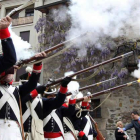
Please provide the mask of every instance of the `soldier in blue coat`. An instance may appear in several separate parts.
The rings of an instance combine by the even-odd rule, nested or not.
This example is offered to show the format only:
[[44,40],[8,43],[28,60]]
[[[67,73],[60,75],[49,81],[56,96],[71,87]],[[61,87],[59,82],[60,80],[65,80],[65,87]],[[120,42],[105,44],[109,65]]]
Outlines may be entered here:
[[6,17],[0,20],[0,36],[2,47],[3,54],[0,58],[0,73],[2,77],[5,72],[5,70],[6,70],[13,66],[16,62],[16,54],[14,46],[11,38],[10,37],[10,33],[8,29],[8,27],[11,23],[11,19],[10,17]]
[[[5,77],[2,80],[0,84],[0,139],[3,140],[16,140],[14,139],[22,140],[22,136],[23,136],[21,133],[22,128],[21,113],[20,99],[24,98],[27,95],[34,89],[36,88],[40,75],[42,67],[42,64],[40,63],[33,65],[33,71],[30,78],[28,82],[27,82],[22,85],[15,87],[12,86],[12,83],[14,75],[14,70],[13,66],[9,72],[10,73],[5,73]],[[45,57],[45,53],[40,53],[35,56],[37,57]],[[34,94],[33,92],[32,96],[36,96]]]
[[[37,139],[44,140],[43,122],[43,120],[45,121],[46,116],[48,116],[52,111],[53,110],[58,108],[61,107],[65,100],[66,96],[67,89],[67,85],[71,80],[71,78],[67,77],[62,80],[60,89],[58,93],[59,94],[54,94],[57,92],[55,91],[50,91],[52,90],[46,92],[46,87],[42,85],[38,86],[35,90],[32,91],[30,95],[28,95],[22,100],[23,116],[23,120],[24,126],[25,136],[29,138],[29,140],[35,140]],[[43,92],[48,93],[49,97],[50,98],[43,97],[41,96],[45,93]],[[33,123],[35,123],[37,130],[34,128]],[[36,93],[36,97],[35,95],[33,98],[32,93]],[[56,95],[56,97],[55,98],[51,98],[55,95]],[[41,94],[38,94],[39,93]],[[45,125],[44,126],[45,128]]]
[[[70,100],[69,99],[67,106],[65,103],[60,107],[54,110],[53,109],[49,115],[47,115],[44,111],[44,121],[43,119],[44,127],[44,134],[45,140],[52,140],[56,139],[59,140],[63,140],[64,138],[64,134],[63,121],[63,117],[68,117],[72,116],[75,110],[75,106],[76,100],[74,97],[76,96],[74,95],[73,95]],[[66,87],[66,85],[62,85],[65,87]]]

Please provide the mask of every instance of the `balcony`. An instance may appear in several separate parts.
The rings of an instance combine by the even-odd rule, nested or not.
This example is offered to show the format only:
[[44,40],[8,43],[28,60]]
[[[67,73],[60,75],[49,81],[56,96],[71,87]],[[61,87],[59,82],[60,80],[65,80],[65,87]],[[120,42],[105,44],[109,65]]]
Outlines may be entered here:
[[17,19],[13,19],[12,22],[12,26],[17,26],[22,25],[29,24],[33,23],[33,20],[34,16],[31,16],[27,17],[21,17]]

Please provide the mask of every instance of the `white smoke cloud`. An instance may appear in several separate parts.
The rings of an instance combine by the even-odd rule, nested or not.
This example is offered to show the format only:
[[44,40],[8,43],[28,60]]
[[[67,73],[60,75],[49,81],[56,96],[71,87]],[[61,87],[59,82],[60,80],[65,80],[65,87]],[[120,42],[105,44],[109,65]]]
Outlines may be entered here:
[[140,79],[140,61],[139,59],[138,69],[134,70],[135,71],[131,73],[132,76],[138,79]]
[[21,37],[17,36],[12,30],[10,26],[9,28],[9,32],[10,30],[11,37],[13,41],[13,43],[15,47],[17,58],[18,61],[21,60],[29,58],[34,55],[34,52],[30,49],[32,48],[30,44],[26,41],[22,40]]
[[91,38],[87,38],[87,40],[89,40],[94,43],[101,37],[104,37],[104,35],[111,36],[112,38],[121,37],[123,36],[129,38],[139,38],[140,34],[139,29],[140,31],[140,19],[138,18],[140,15],[140,10],[139,5],[140,7],[140,1],[128,0],[78,0],[71,0],[72,4],[69,8],[70,8],[69,13],[71,15],[72,23],[69,36],[73,36],[74,33],[79,34],[87,31],[93,33],[93,36],[91,40]]
[[55,9],[51,10],[52,17],[54,17],[54,21],[57,22],[61,22],[66,21],[66,20],[68,17],[67,9],[68,11],[67,7],[63,6],[62,5],[59,9]]
[[[76,47],[84,50],[84,43],[87,42],[91,44],[95,44],[96,47],[100,49],[103,47],[101,42],[102,38],[109,37],[113,39],[114,38],[123,37],[127,39],[139,39],[140,37],[140,1],[138,0],[137,1],[131,0],[71,0],[71,5],[67,8],[61,8],[55,12],[58,14],[54,14],[54,19],[58,19],[63,16],[63,21],[66,20],[66,15],[69,14],[71,18],[71,23],[72,23],[71,27],[68,32],[66,38],[67,40],[77,36],[86,32],[89,32],[86,36],[82,37],[76,41]],[[86,53],[79,53],[78,52],[79,56],[86,55]]]

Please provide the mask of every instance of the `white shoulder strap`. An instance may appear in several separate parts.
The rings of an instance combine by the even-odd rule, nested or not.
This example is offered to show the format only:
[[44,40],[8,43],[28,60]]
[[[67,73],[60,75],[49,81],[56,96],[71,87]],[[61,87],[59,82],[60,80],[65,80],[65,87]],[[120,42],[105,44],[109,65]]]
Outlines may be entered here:
[[85,135],[88,136],[89,132],[91,126],[89,122],[89,120],[86,116],[87,120],[87,122],[83,131],[84,131]]
[[64,135],[64,131],[62,123],[60,119],[56,113],[56,109],[54,110],[45,118],[44,117],[44,121],[43,119],[44,126],[48,123],[51,118],[52,116],[53,118],[59,127],[61,132],[62,132],[63,136]]
[[72,123],[69,118],[65,117],[63,117],[63,120],[64,122],[71,131],[73,134],[73,136],[74,134],[76,138],[77,136],[77,132],[74,127]]
[[39,98],[42,108],[43,108],[43,105],[42,98],[41,94],[38,94]]
[[43,119],[43,126],[45,127],[47,123],[48,123],[51,118],[51,117],[50,113],[46,118]]
[[2,95],[5,96],[5,99],[7,95],[8,98],[4,101],[7,101],[12,109],[14,113],[17,118],[19,123],[21,124],[20,119],[20,112],[18,104],[13,94],[13,93],[15,89],[15,87],[10,86],[7,90],[7,88],[2,86],[1,88],[0,86],[0,91],[6,95]]
[[59,127],[61,132],[62,132],[62,133],[64,137],[64,131],[63,127],[62,122],[56,113],[56,110],[53,110],[51,114],[53,118]]

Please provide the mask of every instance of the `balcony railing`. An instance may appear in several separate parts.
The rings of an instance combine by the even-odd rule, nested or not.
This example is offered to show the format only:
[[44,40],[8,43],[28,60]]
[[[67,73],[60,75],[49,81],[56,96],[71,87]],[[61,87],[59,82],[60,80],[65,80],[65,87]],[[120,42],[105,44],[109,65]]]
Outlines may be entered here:
[[28,17],[21,17],[17,19],[13,19],[12,22],[12,26],[16,26],[28,24],[33,23],[33,20],[34,16],[30,16]]

